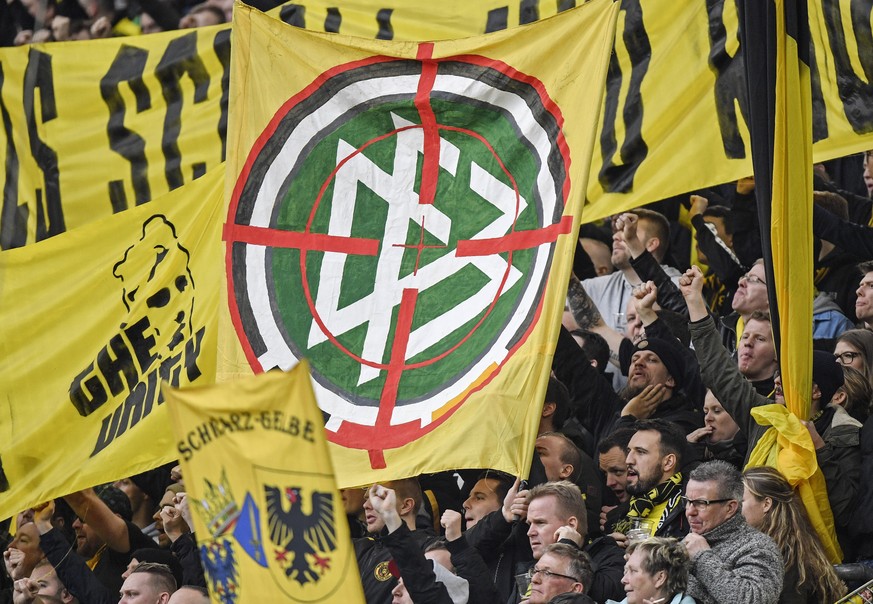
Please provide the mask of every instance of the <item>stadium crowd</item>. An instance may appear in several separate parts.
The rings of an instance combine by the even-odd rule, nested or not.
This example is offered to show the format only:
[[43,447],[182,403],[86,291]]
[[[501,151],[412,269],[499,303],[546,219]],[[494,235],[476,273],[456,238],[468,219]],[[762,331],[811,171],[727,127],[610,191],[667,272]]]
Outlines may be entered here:
[[[783,401],[779,364],[772,332],[754,181],[750,178],[652,204],[596,224],[582,225],[566,307],[528,479],[524,482],[496,471],[468,470],[387,482],[341,491],[368,603],[587,603],[674,604],[834,602],[873,575],[873,482],[873,216],[873,151],[815,167],[814,224],[813,378],[809,417],[800,418],[810,435],[825,484],[843,561],[834,567],[794,487],[778,470],[749,463],[767,431],[754,410]],[[221,589],[204,571],[181,473],[172,464],[23,511],[7,526],[0,603],[208,603],[208,590]],[[4,3],[0,45],[105,37],[224,23],[233,6],[225,0],[194,3],[183,0],[12,0]]]
[[[347,489],[341,492],[368,603],[616,603],[833,603],[873,576],[873,520],[863,512],[873,504],[873,419],[873,227],[873,153],[864,153],[861,175],[858,155],[816,167],[814,206],[816,296],[813,305],[813,380],[808,417],[800,418],[814,445],[843,559],[836,567],[794,487],[777,469],[751,463],[768,427],[756,412],[784,399],[770,317],[753,178],[656,203],[582,228],[549,385],[542,408],[532,467],[526,482],[493,470],[464,470]],[[208,591],[224,589],[203,567],[180,468],[168,465],[20,512],[5,548],[1,602],[130,603],[208,602]]]
[[[221,24],[231,21],[233,0],[8,0],[0,4],[0,46],[14,46],[45,42],[96,39],[118,36],[129,36]],[[265,12],[282,3],[269,0],[252,0],[246,3]]]

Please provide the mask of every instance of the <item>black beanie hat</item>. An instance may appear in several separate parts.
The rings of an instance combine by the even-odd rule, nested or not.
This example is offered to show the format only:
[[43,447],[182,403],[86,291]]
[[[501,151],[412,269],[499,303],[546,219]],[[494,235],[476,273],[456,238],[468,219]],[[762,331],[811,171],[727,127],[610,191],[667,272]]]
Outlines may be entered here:
[[658,356],[670,375],[674,380],[677,389],[682,387],[684,374],[685,364],[684,351],[680,344],[677,342],[659,338],[646,338],[637,343],[634,348],[634,352],[645,351],[649,351],[653,352]]
[[130,477],[130,480],[152,500],[153,505],[157,506],[163,496],[167,486],[171,484],[170,473],[172,464],[165,464],[165,465]]

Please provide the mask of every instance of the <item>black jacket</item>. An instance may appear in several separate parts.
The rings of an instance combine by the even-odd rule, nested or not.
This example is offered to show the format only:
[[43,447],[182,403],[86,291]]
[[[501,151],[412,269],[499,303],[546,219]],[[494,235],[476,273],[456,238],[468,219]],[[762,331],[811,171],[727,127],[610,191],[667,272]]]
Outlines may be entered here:
[[[397,584],[397,579],[390,573],[389,564],[393,559],[391,550],[386,546],[385,541],[390,535],[383,529],[383,534],[373,537],[354,539],[355,552],[366,601],[372,604],[388,603],[392,600],[391,592]],[[428,533],[421,531],[409,531],[410,539],[417,546],[422,554],[431,537]]]
[[489,569],[489,579],[495,584],[500,602],[508,602],[516,593],[515,576],[527,571],[534,559],[527,534],[527,525],[524,521],[506,522],[500,509],[485,516],[465,533],[468,542],[479,553]]
[[[404,523],[398,529],[382,537],[382,543],[387,549],[396,563],[405,586],[412,600],[417,604],[453,604],[445,586],[437,580],[430,560],[424,557],[424,553],[420,536],[415,538],[416,531],[411,531]],[[370,600],[369,594],[365,594],[368,602],[379,602],[384,600]]]
[[95,604],[117,604],[119,599],[118,592],[114,592],[102,584],[87,565],[85,560],[76,552],[58,529],[53,528],[40,536],[40,547],[48,560],[55,568],[58,578],[68,591],[82,603]]

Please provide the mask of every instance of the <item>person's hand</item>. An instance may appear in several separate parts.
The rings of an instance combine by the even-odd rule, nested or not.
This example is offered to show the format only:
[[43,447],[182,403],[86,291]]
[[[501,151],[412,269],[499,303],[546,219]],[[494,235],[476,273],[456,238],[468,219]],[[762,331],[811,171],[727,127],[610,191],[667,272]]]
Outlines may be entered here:
[[605,528],[608,513],[618,506],[602,506],[601,509],[599,523],[602,532]]
[[653,281],[648,281],[637,286],[633,290],[634,303],[638,311],[645,310],[653,310],[654,306],[657,301],[657,297],[658,291],[657,287]]
[[703,297],[703,292],[704,278],[701,269],[694,264],[679,278],[678,285],[680,290],[684,298],[688,309],[690,321],[695,322],[703,319],[708,316],[708,310]]
[[621,412],[621,416],[625,416],[630,415],[638,419],[648,419],[655,412],[667,393],[667,389],[664,384],[660,383],[647,386],[636,396],[629,400]]
[[755,181],[754,176],[750,176],[739,179],[736,184],[736,192],[741,195],[747,195],[753,192],[755,188]]
[[620,532],[614,532],[608,535],[608,536],[614,539],[617,545],[623,549],[626,549],[628,544],[627,538],[625,534]]
[[529,491],[525,490],[519,491],[521,479],[517,478],[515,482],[508,492],[504,500],[502,511],[505,520],[510,523],[517,520],[526,518],[527,508],[526,498]]
[[709,550],[710,547],[706,539],[702,536],[695,533],[688,533],[683,540],[684,545],[685,545],[689,555],[689,557],[693,558],[702,551]]
[[823,448],[827,445],[819,434],[813,422],[801,420],[801,422],[807,429],[809,433],[816,451]]
[[690,200],[691,204],[689,214],[689,220],[694,218],[695,216],[703,214],[707,210],[709,202],[707,198],[697,195],[690,195]]
[[25,559],[25,553],[16,548],[10,547],[4,553],[4,562],[7,573],[13,580],[24,579],[24,570],[22,566]]
[[91,27],[91,34],[92,38],[105,38],[109,36],[112,28],[110,20],[106,16],[102,16],[95,20]]
[[182,482],[182,470],[180,465],[176,465],[171,469],[170,476],[170,480],[173,482]]
[[617,230],[621,230],[625,245],[630,253],[635,258],[642,254],[645,250],[645,244],[639,239],[637,230],[638,224],[638,215],[631,213],[622,213],[615,221],[615,226]]
[[26,45],[31,43],[33,38],[33,30],[29,29],[25,29],[17,33],[14,39],[13,44],[15,46],[21,46]]
[[191,512],[186,492],[179,492],[174,498],[174,506],[181,514],[184,521],[193,532],[194,529],[193,518]]
[[462,534],[461,527],[462,515],[454,510],[446,509],[443,514],[440,521],[441,525],[445,530],[445,536],[448,541],[454,541],[460,538]]
[[574,542],[580,548],[583,543],[582,535],[573,528],[565,524],[557,529],[554,534],[554,541],[557,542],[564,539],[568,539]]
[[396,494],[394,490],[383,486],[379,484],[375,484],[370,488],[369,495],[369,502],[374,511],[379,514],[389,531],[389,533],[398,529],[402,523],[397,507]]
[[13,598],[13,604],[27,604],[35,601],[40,588],[38,583],[29,578],[17,579],[14,583]]
[[714,426],[706,426],[701,428],[700,428],[693,431],[686,436],[687,441],[690,443],[697,443],[706,438],[712,435],[715,429]]
[[54,499],[49,501],[41,506],[37,506],[34,510],[33,521],[41,535],[46,533],[52,529],[52,518],[54,517],[55,505]]
[[55,41],[67,41],[70,37],[70,25],[71,21],[69,17],[57,15],[52,18],[51,27],[53,37]]
[[656,321],[658,317],[654,307],[657,301],[658,289],[652,280],[637,286],[633,289],[633,295],[634,305],[637,311],[638,316],[643,325],[647,326]]
[[700,268],[693,264],[684,274],[680,276],[678,284],[681,292],[686,301],[693,298],[702,298],[702,293],[704,281],[704,277]]
[[166,535],[173,543],[184,534],[190,532],[190,528],[184,519],[181,513],[177,508],[168,505],[161,508],[160,515]]

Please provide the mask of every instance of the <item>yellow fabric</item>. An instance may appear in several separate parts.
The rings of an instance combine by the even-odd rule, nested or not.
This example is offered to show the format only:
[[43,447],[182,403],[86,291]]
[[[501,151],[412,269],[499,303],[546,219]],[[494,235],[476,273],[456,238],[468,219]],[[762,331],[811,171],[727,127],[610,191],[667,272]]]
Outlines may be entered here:
[[[65,42],[0,49],[0,63],[3,67],[2,104],[10,120],[0,131],[0,187],[11,210],[0,216],[0,245],[4,249],[33,242],[146,201],[193,180],[195,173],[214,168],[223,159],[229,46],[229,24],[126,38]],[[622,2],[610,99],[611,120],[601,120],[588,185],[585,222],[665,198],[750,175],[747,126],[738,108],[735,120],[726,114],[740,103],[729,97],[720,115],[735,128],[739,148],[727,154],[719,125],[720,111],[715,101],[736,90],[736,14],[733,2],[725,2],[723,20],[713,11],[713,26],[724,24],[728,48],[724,63],[729,71],[720,82],[707,59],[712,48],[707,3],[688,0],[666,3],[660,0]],[[374,38],[386,16],[394,40],[428,40],[462,38],[485,33],[490,17],[495,26],[517,27],[519,23],[555,15],[558,2],[521,3],[502,0],[405,0],[386,11],[383,3],[372,0],[310,0],[295,3],[306,27],[319,30],[338,22],[340,33]],[[826,16],[821,2],[809,6],[816,61],[826,113],[816,121],[827,126],[826,136],[814,144],[814,159],[818,162],[873,148],[873,133],[851,125],[837,89],[838,69],[845,82],[866,86],[857,57],[873,56],[873,38],[853,33],[845,8],[841,20],[832,11]],[[602,184],[599,177],[616,171],[630,173],[636,157],[641,163],[631,179],[621,185]],[[641,137],[630,136],[625,118],[640,106]],[[561,48],[547,62],[574,63],[577,58]],[[848,67],[835,60],[832,48],[845,50]],[[166,99],[179,99],[170,111]],[[828,34],[827,20],[839,35]],[[328,18],[330,8],[341,18]],[[637,89],[640,97],[627,99]],[[177,165],[173,140],[178,146]]]
[[238,593],[237,604],[289,601],[363,603],[364,598],[342,500],[336,488],[319,411],[314,400],[307,363],[303,362],[289,373],[272,372],[220,385],[178,389],[164,387],[198,541],[213,602],[222,602],[218,594],[223,590]]
[[739,349],[742,338],[742,335],[744,331],[744,320],[742,316],[740,316],[737,321],[735,328],[736,344],[737,349]]
[[778,469],[795,489],[802,502],[830,560],[835,564],[842,561],[842,552],[836,538],[833,516],[830,509],[824,476],[818,466],[814,446],[808,431],[798,418],[781,405],[773,404],[752,408],[751,415],[759,425],[769,427],[750,453],[747,467],[768,466]]
[[178,384],[214,382],[219,287],[221,202],[224,166],[189,185],[150,203],[40,243],[0,254],[0,382],[0,462],[10,487],[0,494],[0,519],[30,506],[74,491],[141,472],[174,459],[173,439],[166,429],[166,408],[158,393],[161,377]]
[[105,552],[107,546],[104,543],[98,550],[90,559],[86,561],[86,565],[93,571],[94,569],[100,561],[104,552]]
[[777,30],[777,58],[773,155],[771,237],[776,296],[778,302],[781,339],[779,352],[783,391],[788,409],[799,417],[808,417],[812,382],[812,303],[814,296],[813,271],[812,200],[812,174],[809,168],[812,164],[812,104],[809,67],[799,59],[796,40],[786,33],[784,0],[776,0]]
[[646,519],[652,520],[651,525],[650,534],[654,536],[661,523],[661,518],[667,508],[668,501],[655,505]]
[[[812,96],[810,67],[801,60],[797,40],[792,34],[786,15],[798,9],[786,0],[776,0],[776,66],[771,219],[771,236],[775,290],[779,313],[781,382],[787,409],[798,418],[809,418],[812,384],[812,301],[815,296],[812,221],[812,202],[813,188],[811,166],[813,162]],[[836,563],[843,559],[833,528],[833,522],[823,475],[819,472],[805,482],[800,481],[798,491],[831,560]],[[795,467],[812,468],[817,466],[815,451],[809,447],[806,431],[795,423],[790,441],[803,443],[791,450],[785,442],[779,442],[779,469],[792,478],[796,476]],[[800,452],[804,457],[795,465],[785,450]],[[783,437],[787,432],[778,427]]]
[[[462,62],[484,60],[497,66],[504,65],[542,83],[542,89],[559,110],[571,165],[569,192],[563,216],[549,216],[549,225],[566,225],[566,234],[558,236],[545,291],[530,299],[544,302],[530,326],[527,336],[520,330],[518,347],[510,356],[485,364],[478,360],[471,370],[435,394],[426,393],[415,407],[398,407],[394,413],[388,403],[381,406],[385,423],[376,431],[375,426],[380,417],[374,404],[392,395],[388,385],[371,396],[375,399],[369,406],[349,401],[322,384],[327,378],[316,379],[316,394],[321,408],[331,415],[327,427],[338,484],[342,487],[456,468],[494,468],[517,474],[528,472],[563,306],[585,187],[584,176],[594,141],[596,117],[601,101],[599,82],[603,82],[617,7],[612,1],[597,0],[554,19],[549,19],[520,30],[429,45],[385,42],[309,32],[285,25],[238,3],[235,7],[231,129],[229,133],[228,195],[241,189],[253,160],[262,142],[267,150],[277,148],[263,133],[266,126],[279,128],[277,109],[293,106],[294,100],[312,96],[327,69],[345,75],[336,65],[360,65],[384,57],[412,59],[422,53],[431,53],[434,66],[444,57],[460,57]],[[267,293],[253,294],[250,285],[243,286],[240,276],[230,275],[238,279],[233,291],[245,290],[249,298],[241,303],[264,304],[246,318],[225,316],[221,319],[219,380],[230,380],[275,366],[291,366],[297,359],[281,338],[275,338],[264,345],[253,343],[247,332],[242,336],[242,327],[276,320],[272,309],[280,302],[269,303]],[[425,312],[425,305],[441,305],[445,296],[436,297],[424,273],[417,279],[410,266],[418,259],[411,255],[409,273],[402,273],[399,280],[377,288],[369,287],[377,293],[416,292],[422,301],[414,312]],[[325,288],[326,279],[343,282],[343,295],[347,297],[345,283],[356,278],[356,272],[370,273],[370,266],[362,271],[346,271],[344,257],[333,264],[307,269],[325,275],[319,282],[311,276],[312,288]],[[380,170],[374,170],[368,156],[359,161],[367,166],[351,182],[371,182],[368,190],[378,189],[376,179],[386,179],[385,174],[408,172],[391,167],[396,158],[383,159]],[[320,376],[350,358],[324,343],[320,350],[326,350],[321,366],[313,354],[306,355]],[[363,399],[365,388],[391,372],[383,370],[365,379],[363,365],[348,363],[357,381],[348,387]],[[419,379],[429,380],[446,369],[430,369],[428,364],[419,371],[404,368],[399,388],[416,389]],[[456,184],[465,192],[471,190],[468,176],[452,182],[450,166],[442,165],[439,186]],[[295,346],[308,346],[313,333],[321,333],[321,328],[307,315],[302,338]],[[224,229],[224,238],[228,243],[244,237],[243,224],[229,222]],[[438,325],[413,332],[409,341],[450,330],[442,319]],[[366,354],[350,329],[337,336],[344,344],[354,348],[354,354]],[[385,337],[380,337],[376,343],[386,350],[367,354],[381,359],[393,354],[399,338],[395,338],[388,348]],[[367,333],[373,322],[381,320],[382,308],[366,306],[364,312],[373,313],[358,329]],[[326,322],[339,322],[339,317],[355,320],[340,313],[344,306],[360,302],[353,298],[324,316]],[[344,439],[340,431],[352,427],[369,432],[356,443]],[[355,199],[343,197],[344,212],[356,214],[353,232],[360,218]],[[402,429],[418,433],[410,440],[404,435],[389,443],[386,433]],[[557,51],[574,53],[578,60],[567,62],[551,60]],[[264,188],[285,178],[278,175],[251,181]],[[342,138],[335,149],[328,145],[329,161],[335,163],[346,138]],[[448,199],[438,194],[433,205],[436,212],[447,211]],[[257,247],[234,243],[236,253],[259,254]],[[248,194],[250,199],[274,199],[273,194],[259,189]],[[378,262],[384,262],[395,243],[383,242]],[[300,315],[287,309],[281,319],[286,327]],[[409,187],[407,182],[397,182],[378,194],[387,198],[396,187]],[[299,251],[290,250],[289,267],[300,267]],[[401,304],[389,299],[388,317],[400,313]],[[490,123],[469,122],[469,127],[489,133]],[[288,198],[299,204],[309,203],[309,196],[300,193]],[[257,324],[267,342],[273,325]],[[459,165],[475,160],[465,146]],[[304,186],[312,177],[299,176],[291,186]],[[508,171],[519,170],[513,156],[507,156]],[[291,210],[291,201],[282,213],[308,215],[309,211]],[[472,209],[452,216],[458,226]],[[287,282],[298,283],[301,279],[288,268]],[[381,237],[387,227],[382,220],[373,226]],[[422,152],[419,147],[396,157],[414,157]],[[463,310],[464,305],[451,307],[442,318]],[[507,224],[489,237],[502,237],[511,223]],[[289,295],[285,303],[289,305],[304,295]],[[415,204],[408,221],[419,221]],[[404,120],[415,122],[420,117],[404,113]],[[500,144],[500,153],[508,153],[509,141]],[[455,290],[470,288],[471,284],[459,282]],[[481,329],[493,329],[494,323],[480,323]],[[264,279],[257,277],[245,282],[260,284]],[[328,201],[323,201],[319,211],[327,212]],[[248,271],[247,264],[239,262],[239,271]],[[440,114],[439,119],[452,119],[453,114]],[[441,138],[446,154],[452,148]],[[471,88],[461,94],[480,94]],[[500,277],[503,268],[487,278]],[[357,103],[341,95],[344,103]],[[229,221],[238,220],[230,210]],[[417,205],[417,193],[409,199]],[[302,225],[289,230],[300,233]],[[502,257],[494,261],[505,267]],[[366,135],[376,137],[385,130]],[[426,352],[419,356],[430,362]],[[422,271],[429,269],[425,258]],[[418,86],[417,74],[411,85]],[[298,144],[295,136],[288,144]],[[264,215],[274,213],[264,208]],[[443,347],[442,340],[433,346]]]

